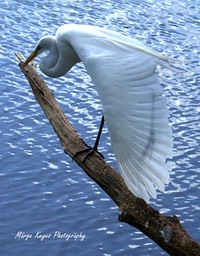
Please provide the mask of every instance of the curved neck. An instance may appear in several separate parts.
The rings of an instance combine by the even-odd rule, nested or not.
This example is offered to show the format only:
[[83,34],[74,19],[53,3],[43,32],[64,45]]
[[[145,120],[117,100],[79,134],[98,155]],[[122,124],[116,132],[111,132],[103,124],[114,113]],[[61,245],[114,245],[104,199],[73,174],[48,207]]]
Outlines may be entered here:
[[59,77],[65,75],[76,63],[80,62],[80,59],[70,44],[65,42],[65,44],[63,45],[58,45],[56,41],[55,37],[49,37],[48,44],[45,50],[48,50],[49,52],[46,56],[42,58],[40,65],[40,68],[42,72],[46,75],[50,77]]

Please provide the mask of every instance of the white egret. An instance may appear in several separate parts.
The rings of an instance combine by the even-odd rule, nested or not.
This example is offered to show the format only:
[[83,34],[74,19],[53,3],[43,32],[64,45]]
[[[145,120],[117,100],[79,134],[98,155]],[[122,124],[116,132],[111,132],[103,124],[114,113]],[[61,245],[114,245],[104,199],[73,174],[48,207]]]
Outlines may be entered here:
[[[155,199],[157,196],[156,188],[164,192],[165,184],[169,184],[171,166],[168,162],[167,159],[172,157],[172,134],[168,119],[168,112],[166,100],[163,96],[163,88],[161,87],[155,68],[160,61],[168,61],[168,58],[156,52],[149,49],[144,44],[137,40],[130,38],[119,33],[95,26],[68,24],[60,27],[57,31],[55,36],[46,36],[41,38],[37,46],[33,52],[25,62],[23,68],[36,56],[46,51],[49,51],[47,55],[41,59],[40,66],[41,71],[48,76],[53,77],[59,77],[64,75],[77,63],[82,61],[95,86],[101,101],[103,113],[111,141],[112,148],[114,153],[122,176],[129,189],[137,196],[148,202],[151,195]],[[102,117],[102,125],[104,121]]]

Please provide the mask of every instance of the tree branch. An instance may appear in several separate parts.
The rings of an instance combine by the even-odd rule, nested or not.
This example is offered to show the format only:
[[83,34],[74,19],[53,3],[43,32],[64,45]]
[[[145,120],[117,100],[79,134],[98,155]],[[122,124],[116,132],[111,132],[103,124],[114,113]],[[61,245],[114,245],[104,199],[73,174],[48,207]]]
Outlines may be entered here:
[[[119,208],[119,221],[125,222],[138,229],[154,241],[170,255],[175,256],[200,256],[200,245],[189,236],[180,224],[179,220],[176,216],[168,217],[161,214],[150,206],[143,200],[136,197],[129,191],[121,176],[111,167],[95,152],[83,162],[82,161],[86,154],[83,152],[75,156],[74,160],[84,171],[88,176],[92,179],[109,195]],[[21,70],[29,82],[34,95],[50,122],[58,136],[66,154],[73,158],[76,152],[88,147],[68,120],[64,113],[55,99],[54,96],[45,83],[38,75],[35,69],[30,64]],[[19,64],[20,68],[24,61],[23,56],[19,53],[15,53],[20,62]]]

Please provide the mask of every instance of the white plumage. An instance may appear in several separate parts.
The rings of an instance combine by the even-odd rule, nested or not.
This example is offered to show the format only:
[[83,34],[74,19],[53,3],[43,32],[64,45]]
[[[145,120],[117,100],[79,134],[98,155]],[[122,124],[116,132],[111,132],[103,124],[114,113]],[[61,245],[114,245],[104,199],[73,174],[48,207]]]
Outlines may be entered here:
[[157,62],[162,61],[168,61],[167,58],[149,49],[139,41],[127,37],[118,33],[102,28],[84,25],[63,25],[58,30],[55,37],[48,36],[41,39],[32,55],[25,62],[24,66],[33,58],[44,51],[49,49],[49,54],[41,60],[40,69],[48,76],[57,77],[63,75],[76,63],[82,61],[86,68],[88,73],[96,87],[102,104],[103,112],[108,130],[110,135],[112,147],[114,153],[121,173],[124,180],[131,191],[137,196],[149,203],[149,196],[156,198],[156,188],[164,192],[164,184],[169,183],[169,172],[171,168],[170,164],[166,163],[167,158],[172,158],[172,134],[168,119],[168,112],[166,100],[163,96],[163,90],[158,79],[158,76],[155,70]]

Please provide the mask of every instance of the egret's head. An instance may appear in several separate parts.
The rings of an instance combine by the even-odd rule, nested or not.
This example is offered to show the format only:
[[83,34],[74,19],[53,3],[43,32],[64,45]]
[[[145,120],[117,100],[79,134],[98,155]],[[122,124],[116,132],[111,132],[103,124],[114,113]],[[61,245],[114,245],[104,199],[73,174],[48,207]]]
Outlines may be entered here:
[[39,55],[49,48],[53,40],[53,37],[49,36],[45,36],[43,37],[42,37],[38,43],[36,48],[35,49],[26,60],[22,66],[22,68],[23,68],[37,56]]
[[28,66],[28,63],[32,61],[36,56],[40,54],[41,49],[42,49],[40,45],[38,44],[36,48],[35,49],[26,60],[22,66],[23,69],[27,64]]

